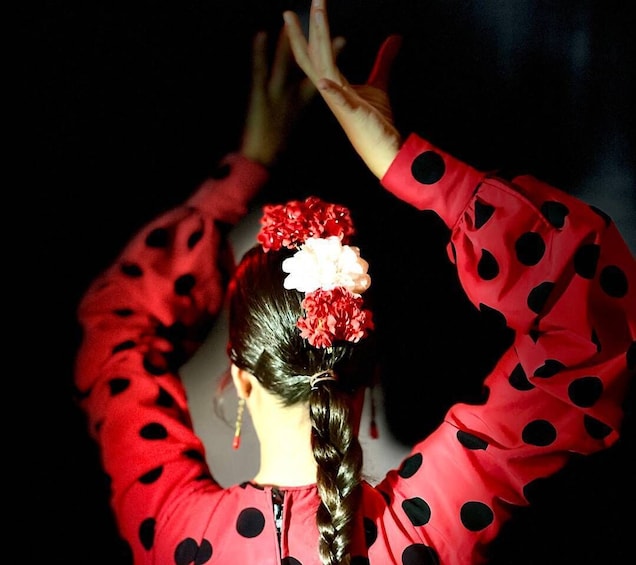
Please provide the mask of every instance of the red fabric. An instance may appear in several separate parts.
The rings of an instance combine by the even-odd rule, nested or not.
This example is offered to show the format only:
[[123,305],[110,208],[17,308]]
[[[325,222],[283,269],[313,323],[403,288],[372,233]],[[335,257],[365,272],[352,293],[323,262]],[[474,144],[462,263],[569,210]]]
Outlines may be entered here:
[[[412,134],[382,181],[387,190],[418,208],[435,210],[451,229],[449,252],[469,299],[479,308],[499,312],[516,332],[514,342],[485,381],[489,394],[483,405],[454,405],[440,426],[376,486],[365,484],[353,554],[363,563],[411,565],[433,563],[457,565],[483,563],[486,545],[497,535],[514,505],[527,504],[524,494],[532,483],[561,469],[571,453],[592,454],[615,443],[622,419],[621,404],[636,355],[636,262],[611,221],[587,205],[535,179],[523,176],[510,183],[478,172]],[[88,289],[78,311],[86,335],[77,357],[76,380],[94,439],[100,444],[104,467],[112,481],[112,505],[123,537],[130,543],[137,564],[319,564],[315,515],[318,499],[314,486],[284,488],[283,531],[279,553],[271,489],[248,484],[223,488],[214,481],[206,464],[203,444],[193,431],[177,367],[199,346],[200,330],[220,310],[230,262],[221,225],[238,221],[266,177],[264,170],[236,155],[228,157],[228,177],[208,181],[188,202],[158,218],[141,230],[112,266]]]

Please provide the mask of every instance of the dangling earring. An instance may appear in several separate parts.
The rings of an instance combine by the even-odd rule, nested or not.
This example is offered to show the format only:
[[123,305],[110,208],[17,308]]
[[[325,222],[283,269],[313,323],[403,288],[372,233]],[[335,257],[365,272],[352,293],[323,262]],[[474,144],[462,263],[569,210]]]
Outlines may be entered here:
[[241,397],[238,400],[238,404],[237,415],[235,425],[235,431],[232,445],[233,449],[237,450],[240,446],[240,440],[242,423],[242,419],[245,403],[245,399]]
[[379,437],[379,432],[376,421],[376,410],[375,399],[374,395],[375,387],[371,386],[369,391],[370,395],[370,418],[371,416],[369,433],[371,438],[376,439]]

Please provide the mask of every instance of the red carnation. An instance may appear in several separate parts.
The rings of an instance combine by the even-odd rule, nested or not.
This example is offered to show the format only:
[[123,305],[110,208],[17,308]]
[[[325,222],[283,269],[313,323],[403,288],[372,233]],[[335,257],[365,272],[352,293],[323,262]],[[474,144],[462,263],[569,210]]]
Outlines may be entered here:
[[353,225],[349,210],[344,206],[328,203],[314,196],[310,196],[304,201],[293,200],[284,205],[265,205],[263,209],[264,213],[261,219],[261,228],[257,236],[258,241],[265,251],[278,250],[282,247],[291,248],[297,247],[310,237],[321,237],[338,236],[345,244],[354,232]]
[[372,315],[370,311],[361,309],[363,302],[361,297],[352,293],[343,287],[337,287],[331,290],[318,290],[307,294],[301,304],[305,311],[305,316],[298,319],[297,326],[301,331],[301,336],[309,341],[312,346],[319,348],[332,346],[335,341],[347,341],[356,342],[366,335],[368,330],[373,328]]

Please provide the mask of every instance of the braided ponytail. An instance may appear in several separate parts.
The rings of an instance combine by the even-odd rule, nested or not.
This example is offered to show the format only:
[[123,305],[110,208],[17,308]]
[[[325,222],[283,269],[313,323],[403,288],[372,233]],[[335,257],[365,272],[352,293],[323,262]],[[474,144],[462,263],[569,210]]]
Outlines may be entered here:
[[319,553],[323,565],[348,565],[351,559],[349,548],[353,536],[354,520],[359,505],[361,486],[362,450],[350,418],[351,412],[351,400],[350,395],[339,390],[335,382],[325,382],[312,389],[309,401],[310,416],[312,427],[312,435],[311,440],[314,457],[317,463],[317,487],[321,502],[317,512],[317,522],[319,533]]
[[320,503],[316,518],[319,534],[319,553],[322,565],[351,565],[350,549],[360,502],[363,456],[357,433],[359,415],[356,397],[371,380],[374,351],[367,334],[373,327],[371,311],[365,308],[361,294],[371,285],[366,261],[360,257],[359,248],[347,245],[354,231],[348,208],[309,197],[304,201],[291,201],[285,205],[266,205],[257,239],[259,244],[246,252],[237,267],[229,287],[229,351],[233,363],[254,375],[265,389],[280,398],[283,407],[307,402],[311,427],[311,446],[317,466],[316,480]]

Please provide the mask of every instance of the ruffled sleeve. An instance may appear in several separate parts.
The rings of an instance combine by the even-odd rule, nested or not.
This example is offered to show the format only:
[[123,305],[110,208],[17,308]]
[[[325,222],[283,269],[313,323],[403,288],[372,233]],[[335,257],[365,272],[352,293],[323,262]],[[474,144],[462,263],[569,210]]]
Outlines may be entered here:
[[237,154],[230,154],[223,160],[214,178],[207,181],[184,204],[166,212],[141,229],[115,261],[88,289],[79,306],[78,315],[83,331],[83,340],[76,360],[75,379],[81,405],[87,416],[90,432],[99,445],[103,465],[111,484],[113,509],[122,534],[131,546],[137,562],[144,562],[154,545],[155,530],[184,492],[220,489],[208,472],[202,441],[195,435],[187,405],[186,393],[178,375],[178,369],[198,348],[223,304],[225,288],[234,265],[234,258],[226,237],[228,230],[247,213],[249,202],[267,179],[267,170]]
[[485,380],[486,399],[480,405],[458,404],[449,409],[442,425],[427,440],[415,446],[409,458],[378,487],[389,496],[397,519],[416,539],[439,555],[442,563],[470,564],[484,562],[488,544],[496,535],[514,507],[527,504],[532,485],[562,468],[573,454],[588,455],[611,446],[618,438],[623,417],[622,403],[636,363],[636,261],[610,218],[605,213],[531,176],[519,176],[510,181],[476,170],[414,135],[410,136],[381,182],[387,190],[418,209],[436,211],[450,229],[449,259],[456,264],[458,277],[470,301],[483,313],[497,317],[514,331],[514,341]]

